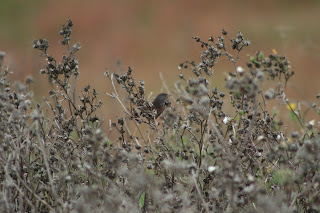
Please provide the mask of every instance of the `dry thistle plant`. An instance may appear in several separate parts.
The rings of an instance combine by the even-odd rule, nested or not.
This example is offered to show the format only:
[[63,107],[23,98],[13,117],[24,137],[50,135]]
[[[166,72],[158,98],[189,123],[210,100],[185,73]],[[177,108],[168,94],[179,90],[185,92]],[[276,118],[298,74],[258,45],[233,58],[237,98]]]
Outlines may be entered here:
[[[320,212],[319,184],[320,180],[319,168],[320,148],[319,128],[314,121],[306,122],[302,107],[296,108],[285,95],[286,84],[294,74],[287,59],[274,51],[268,57],[259,52],[249,58],[246,69],[239,67],[240,53],[251,43],[239,32],[233,38],[224,29],[219,37],[211,37],[206,41],[193,37],[203,49],[199,61],[186,61],[178,65],[182,72],[173,86],[165,92],[171,95],[170,102],[158,120],[151,101],[146,97],[145,82],[134,79],[133,70],[129,67],[125,74],[112,73],[107,70],[105,74],[113,89],[105,93],[118,103],[124,112],[111,124],[119,139],[113,142],[107,137],[107,133],[101,126],[101,119],[95,115],[102,104],[95,89],[89,85],[76,94],[75,83],[79,77],[78,64],[75,54],[80,48],[79,44],[71,45],[72,23],[69,19],[59,32],[62,37],[61,44],[66,47],[67,52],[60,61],[49,54],[49,42],[45,39],[34,40],[34,48],[39,50],[48,63],[40,72],[48,77],[53,86],[42,103],[35,103],[29,88],[32,79],[26,79],[26,85],[19,83],[12,85],[7,78],[9,68],[0,64],[0,122],[0,212]],[[226,57],[234,67],[225,80],[228,94],[210,83],[210,78],[216,74],[213,70],[221,57]],[[286,104],[292,116],[291,120],[280,120],[276,111],[270,112],[267,107],[270,99],[276,99],[280,103]],[[285,122],[294,122],[297,129],[290,134],[285,131]],[[315,103],[311,108],[319,114],[320,109]],[[225,111],[228,104],[232,107],[232,113]],[[45,108],[49,108],[52,114],[45,114]],[[265,90],[262,84],[271,86]]]

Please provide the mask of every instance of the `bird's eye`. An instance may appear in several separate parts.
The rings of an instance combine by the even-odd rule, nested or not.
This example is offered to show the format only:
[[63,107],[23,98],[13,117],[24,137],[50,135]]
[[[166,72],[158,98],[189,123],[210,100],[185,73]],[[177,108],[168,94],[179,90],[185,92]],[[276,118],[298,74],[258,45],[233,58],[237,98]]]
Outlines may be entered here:
[[169,100],[166,100],[164,104],[164,106],[168,107],[169,105],[170,107],[171,103]]

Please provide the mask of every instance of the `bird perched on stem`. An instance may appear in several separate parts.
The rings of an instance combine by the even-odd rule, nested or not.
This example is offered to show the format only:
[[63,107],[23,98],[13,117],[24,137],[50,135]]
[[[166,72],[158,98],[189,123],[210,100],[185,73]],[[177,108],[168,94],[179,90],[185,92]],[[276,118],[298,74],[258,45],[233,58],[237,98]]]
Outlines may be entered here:
[[170,95],[163,93],[158,94],[157,96],[152,103],[153,104],[152,109],[156,111],[156,114],[155,118],[158,118],[165,109],[166,107],[170,105],[170,103],[169,99],[168,99]]

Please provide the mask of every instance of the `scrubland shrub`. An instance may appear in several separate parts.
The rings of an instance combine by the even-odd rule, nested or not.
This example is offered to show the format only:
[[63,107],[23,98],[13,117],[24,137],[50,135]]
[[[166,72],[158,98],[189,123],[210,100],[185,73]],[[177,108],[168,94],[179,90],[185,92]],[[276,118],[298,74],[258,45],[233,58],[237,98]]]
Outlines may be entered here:
[[[73,84],[79,76],[77,60],[74,55],[80,48],[80,44],[70,45],[72,23],[69,19],[59,32],[63,39],[60,43],[65,46],[68,53],[59,60],[51,56],[48,51],[49,43],[45,38],[34,41],[34,46],[49,63],[40,72],[50,80],[53,86],[43,103],[34,103],[29,86],[33,79],[27,78],[25,84],[7,81],[8,68],[2,65],[0,79],[0,208],[0,212],[318,212],[320,208],[320,177],[319,168],[320,148],[319,127],[312,121],[306,121],[301,112],[301,107],[296,108],[285,95],[286,84],[294,74],[287,59],[274,51],[267,57],[260,51],[249,58],[246,69],[239,67],[239,53],[251,43],[239,32],[234,38],[223,29],[221,36],[204,41],[197,37],[193,38],[203,48],[199,62],[186,61],[178,65],[182,72],[172,87],[166,87],[171,102],[159,119],[155,119],[151,101],[147,99],[144,80],[136,81],[130,66],[125,74],[113,73],[108,70],[104,73],[113,90],[105,93],[119,103],[124,113],[118,115],[118,120],[110,123],[110,129],[118,135],[117,140],[109,140],[109,130],[101,128],[102,120],[95,114],[102,104],[91,85],[83,88],[78,95]],[[221,57],[226,57],[234,67],[234,72],[230,72],[226,78],[227,95],[211,83],[215,65]],[[276,99],[287,105],[292,115],[292,119],[281,121],[276,110],[270,112],[267,108],[270,99]],[[290,133],[286,131],[286,122],[294,123],[296,131]],[[319,108],[314,104],[311,109],[319,113]],[[231,113],[225,110],[226,104],[231,106]],[[47,106],[50,110],[50,115],[43,112]]]

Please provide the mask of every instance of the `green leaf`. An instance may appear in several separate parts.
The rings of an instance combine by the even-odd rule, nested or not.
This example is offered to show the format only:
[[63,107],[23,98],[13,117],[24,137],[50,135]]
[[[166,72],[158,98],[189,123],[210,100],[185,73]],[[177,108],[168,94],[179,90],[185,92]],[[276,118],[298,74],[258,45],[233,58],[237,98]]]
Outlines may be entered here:
[[296,122],[297,121],[298,121],[293,111],[290,111],[290,116],[291,120]]
[[262,60],[264,56],[264,54],[260,52],[258,56],[258,58]]
[[156,172],[152,169],[148,169],[147,168],[146,173],[150,175],[154,175],[155,173]]
[[288,169],[284,169],[286,170],[278,170],[273,173],[273,179],[274,183],[282,186],[286,186],[290,184],[292,181],[292,171]]
[[311,128],[310,131],[309,129],[307,133],[309,137],[310,136],[314,133],[314,132],[313,128],[312,130]]
[[145,193],[144,191],[140,197],[139,202],[139,206],[141,210],[144,206],[145,204]]
[[270,180],[268,179],[265,184],[266,184],[266,188],[268,192],[271,192],[272,189],[271,188],[272,184]]
[[77,141],[79,138],[77,132],[74,130],[73,130],[70,135],[73,140]]

